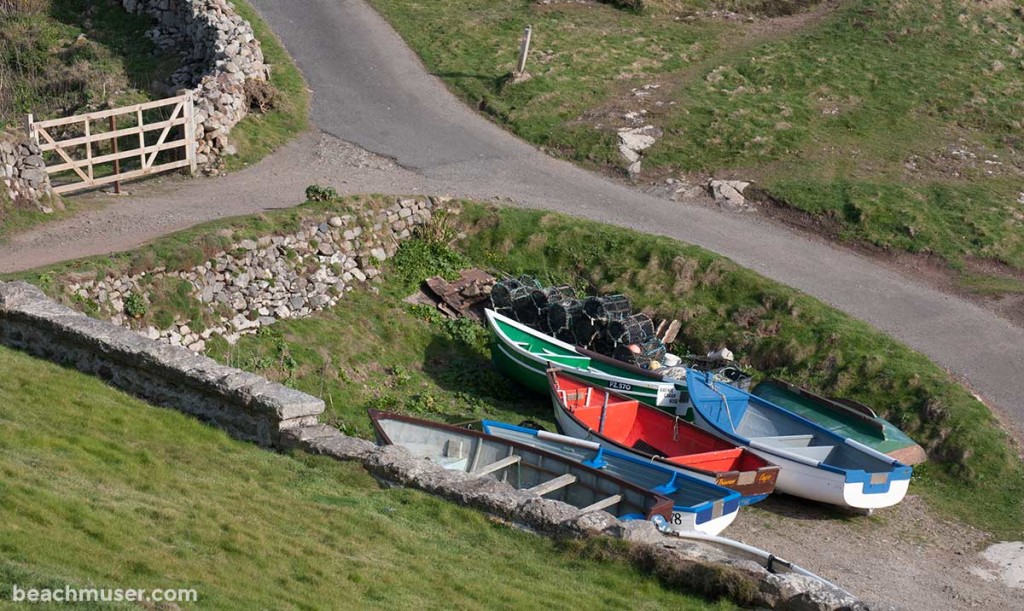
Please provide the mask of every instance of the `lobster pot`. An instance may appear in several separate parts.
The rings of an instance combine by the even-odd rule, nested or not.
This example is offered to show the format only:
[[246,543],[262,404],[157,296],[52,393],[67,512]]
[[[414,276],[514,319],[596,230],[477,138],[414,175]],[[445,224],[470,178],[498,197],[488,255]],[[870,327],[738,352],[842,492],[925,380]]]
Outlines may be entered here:
[[631,305],[628,298],[623,295],[611,295],[603,297],[597,296],[588,297],[583,303],[584,312],[593,320],[598,321],[609,321],[622,320],[628,316],[631,310]]
[[572,329],[566,328],[565,329],[561,329],[554,332],[554,336],[558,339],[569,344],[574,345],[578,344],[577,338],[575,334]]
[[591,344],[591,349],[601,354],[608,356],[614,356],[616,346],[614,342],[607,338],[607,334],[598,334]]
[[521,285],[529,288],[530,289],[539,289],[543,287],[540,281],[533,277],[528,275],[521,275],[518,279],[518,281]]
[[663,363],[666,353],[666,349],[661,340],[656,337],[652,337],[646,341],[632,344],[618,344],[615,348],[614,352],[612,356],[618,360],[640,367],[647,369],[651,368],[652,363],[657,362],[659,365]]
[[492,307],[496,311],[500,310],[511,311],[513,304],[512,292],[524,286],[518,279],[507,279],[496,282],[492,289],[490,298]]
[[529,326],[533,326],[537,320],[537,310],[531,297],[531,293],[536,287],[520,283],[520,285],[510,291],[511,309],[513,313],[513,317],[520,322]]
[[543,310],[547,308],[549,304],[575,299],[575,290],[568,286],[552,286],[554,287],[539,288],[531,291],[531,297],[538,310]]
[[537,314],[537,320],[532,325],[533,328],[547,335],[555,335],[555,330],[551,329],[548,322],[547,312],[548,308],[546,307],[542,309],[538,309]]
[[582,305],[580,301],[576,299],[569,299],[564,301],[554,302],[549,304],[546,311],[548,327],[551,331],[556,332],[563,330],[574,330],[576,321],[580,318],[586,318],[582,311]]
[[581,309],[573,319],[572,324],[572,329],[577,340],[577,344],[588,348],[594,340],[597,334],[603,332],[604,326],[600,323],[596,323],[585,314]]
[[666,347],[662,341],[656,337],[652,337],[640,344],[641,352],[636,364],[645,368],[649,368],[652,363],[656,361],[660,365],[664,364],[667,351]]
[[645,314],[640,313],[629,316],[622,320],[609,320],[607,337],[617,344],[639,344],[655,336],[655,330],[653,322],[650,317]]

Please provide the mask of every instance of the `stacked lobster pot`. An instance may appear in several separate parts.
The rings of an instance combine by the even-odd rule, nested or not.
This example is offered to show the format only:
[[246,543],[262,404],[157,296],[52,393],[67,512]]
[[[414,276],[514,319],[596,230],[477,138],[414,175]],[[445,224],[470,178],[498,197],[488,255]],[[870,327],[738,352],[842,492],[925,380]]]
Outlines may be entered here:
[[492,307],[499,313],[514,319],[523,324],[570,344],[581,346],[643,368],[658,368],[665,363],[666,349],[662,341],[656,336],[654,323],[648,315],[641,313],[632,313],[632,304],[625,295],[590,296],[580,300],[570,285],[545,287],[532,277],[522,276],[499,281],[491,292]]
[[575,290],[566,284],[561,286],[543,287],[531,291],[531,299],[536,309],[537,323],[533,327],[545,333],[555,335],[555,330],[550,325],[549,313],[552,307],[556,307],[560,304],[564,304],[575,300],[576,296]]
[[536,309],[531,296],[533,291],[542,288],[537,280],[527,276],[523,276],[517,279],[512,278],[499,281],[494,285],[491,295],[492,306],[495,311],[505,316],[512,318],[530,326],[535,325],[538,319]]

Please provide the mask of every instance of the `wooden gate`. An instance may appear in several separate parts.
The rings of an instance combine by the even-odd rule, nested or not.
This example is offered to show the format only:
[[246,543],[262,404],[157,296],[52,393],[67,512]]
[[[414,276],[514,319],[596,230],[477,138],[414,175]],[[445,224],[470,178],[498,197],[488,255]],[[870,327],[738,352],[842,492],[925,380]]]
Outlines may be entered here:
[[[29,136],[49,158],[45,167],[56,193],[64,193],[114,183],[119,188],[120,182],[175,169],[188,167],[193,175],[196,170],[196,142],[192,94],[188,93],[176,97],[57,119],[36,121],[28,114],[26,126]],[[163,151],[172,151],[158,158]]]

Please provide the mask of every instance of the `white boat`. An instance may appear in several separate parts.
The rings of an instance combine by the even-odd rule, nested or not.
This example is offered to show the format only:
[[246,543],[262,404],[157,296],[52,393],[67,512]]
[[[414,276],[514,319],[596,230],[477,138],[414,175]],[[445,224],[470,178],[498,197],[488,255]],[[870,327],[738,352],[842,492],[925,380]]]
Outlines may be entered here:
[[707,374],[690,370],[687,377],[687,386],[698,425],[725,440],[745,448],[781,467],[776,486],[777,491],[825,503],[869,510],[895,505],[901,501],[907,492],[912,471],[910,467],[855,440],[837,434],[813,422],[749,393],[724,383],[713,381]]

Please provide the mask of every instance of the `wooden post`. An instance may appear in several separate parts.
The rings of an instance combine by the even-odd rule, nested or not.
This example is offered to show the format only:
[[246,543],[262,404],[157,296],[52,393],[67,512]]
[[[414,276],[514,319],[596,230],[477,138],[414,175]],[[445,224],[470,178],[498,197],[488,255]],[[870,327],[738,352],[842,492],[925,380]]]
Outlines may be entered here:
[[139,140],[140,154],[140,169],[146,169],[145,145],[143,123],[143,113],[141,109],[137,109],[137,123]]
[[195,136],[196,132],[193,97],[191,90],[185,93],[184,110],[184,115],[185,119],[184,132],[186,158],[189,162],[189,167],[190,175],[194,176],[197,171],[197,144]]
[[26,118],[25,127],[27,135],[32,142],[37,145],[39,144],[38,135],[35,130],[33,126],[34,120],[34,115],[31,113],[27,113]]
[[[119,160],[116,156],[118,153],[118,145],[117,138],[111,138],[111,150],[115,158],[113,162],[113,167],[114,175],[116,176],[120,175],[120,165]],[[117,127],[115,114],[109,117],[109,125],[111,132],[116,132]],[[118,180],[114,182],[114,194],[121,194],[121,182]]]
[[88,176],[90,183],[94,178],[94,173],[92,161],[92,145],[90,129],[90,124],[91,122],[87,117],[84,121],[84,135],[86,139],[85,146],[86,144],[86,162],[88,166]]
[[532,33],[532,26],[527,26],[525,29],[521,45],[520,54],[517,66],[516,73],[517,75],[521,75],[525,73],[526,64]]

